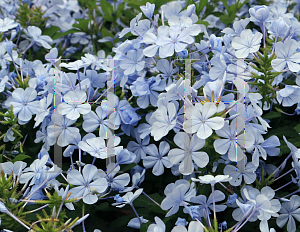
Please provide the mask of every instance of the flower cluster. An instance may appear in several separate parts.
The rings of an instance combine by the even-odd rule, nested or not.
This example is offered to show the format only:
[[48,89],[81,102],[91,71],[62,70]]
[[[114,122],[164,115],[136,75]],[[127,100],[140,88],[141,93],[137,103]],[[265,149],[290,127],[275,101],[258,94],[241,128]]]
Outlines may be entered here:
[[[107,210],[109,206],[121,215],[127,214],[122,220],[130,227],[150,232],[159,231],[229,231],[235,232],[255,225],[263,232],[274,231],[276,225],[290,232],[297,231],[296,221],[300,221],[300,199],[297,194],[300,190],[299,116],[300,112],[300,24],[297,18],[297,8],[288,13],[289,6],[278,1],[268,6],[241,6],[236,18],[231,19],[231,6],[226,3],[208,17],[200,2],[185,7],[179,2],[168,2],[157,9],[155,4],[148,3],[140,8],[140,13],[130,21],[130,26],[126,27],[120,19],[114,22],[115,15],[106,13],[115,11],[109,1],[82,3],[89,14],[88,20],[77,1],[23,2],[20,6],[0,0],[1,66],[0,74],[1,116],[4,130],[1,134],[0,195],[1,226],[6,229],[37,231],[68,231],[80,224],[83,230],[98,230],[118,231],[119,222],[107,227],[101,222],[93,227],[83,221],[95,219],[97,213],[86,214],[87,208],[93,212]],[[24,24],[22,20],[28,16],[23,12],[32,13],[34,18],[47,25],[46,29]],[[96,26],[102,27],[103,21],[112,23],[115,35],[104,37],[105,29],[99,36]],[[226,11],[218,25],[211,17],[219,14],[223,6]],[[43,209],[43,216],[38,215],[36,221],[26,215]],[[126,5],[118,1],[115,12],[120,15]],[[110,44],[112,49],[97,50],[100,43]],[[78,218],[72,221],[65,219],[79,210]],[[234,19],[232,29],[224,24]],[[33,209],[23,212],[26,205],[33,205]],[[203,23],[204,15],[210,25],[206,27]],[[50,209],[52,215],[47,215],[45,208]],[[174,219],[161,221],[165,216]],[[26,164],[25,159],[31,159],[31,164]],[[69,45],[81,44],[77,48]],[[104,18],[97,16],[100,11]],[[38,14],[42,9],[44,16]]]

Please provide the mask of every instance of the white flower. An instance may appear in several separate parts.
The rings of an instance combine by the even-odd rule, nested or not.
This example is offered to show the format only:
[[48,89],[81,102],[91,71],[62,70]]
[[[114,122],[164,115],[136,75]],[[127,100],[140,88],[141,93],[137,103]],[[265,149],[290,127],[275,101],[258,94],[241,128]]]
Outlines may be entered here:
[[229,175],[218,175],[214,177],[215,176],[210,175],[207,175],[203,176],[199,176],[198,179],[195,178],[191,178],[192,181],[199,182],[203,184],[209,184],[213,185],[219,182],[226,182],[231,180],[231,176],[230,178]]

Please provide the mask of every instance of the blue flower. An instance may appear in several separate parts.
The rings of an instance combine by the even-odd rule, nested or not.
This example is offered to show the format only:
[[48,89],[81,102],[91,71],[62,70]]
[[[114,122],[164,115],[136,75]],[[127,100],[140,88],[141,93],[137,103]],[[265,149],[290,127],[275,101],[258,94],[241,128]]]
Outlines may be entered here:
[[[62,200],[63,198],[67,198],[66,197],[69,192],[69,185],[68,185],[65,190],[64,190],[62,187],[59,191],[58,188],[55,189],[58,194],[58,196],[62,196]],[[75,210],[73,203],[65,203],[65,206],[70,210]]]
[[49,53],[48,53],[45,55],[45,59],[52,64],[54,64],[56,62],[58,55],[58,49],[56,48],[52,48]]
[[120,195],[118,194],[114,196],[114,200],[118,203],[123,203],[124,202],[124,198],[120,197]]
[[266,21],[269,17],[270,16],[270,12],[268,6],[261,5],[263,6],[256,6],[249,9],[249,13],[251,17],[250,16],[250,20],[256,23],[262,24],[262,23],[266,22]]
[[[201,213],[204,211],[202,210],[206,211],[207,216],[208,215],[214,210],[213,205],[213,194],[215,195],[214,196],[215,202],[219,202],[224,200],[225,198],[225,194],[218,190],[215,190],[214,193],[210,193],[208,200],[207,197],[204,195],[199,195],[191,198],[190,201],[191,202],[196,204],[200,204],[198,206]],[[227,206],[222,204],[223,205],[215,205],[215,208],[216,212],[220,212],[225,210]],[[186,211],[186,210],[187,209],[183,210]]]
[[125,107],[127,108],[123,108],[120,112],[120,116],[123,122],[123,123],[131,125],[136,125],[137,123],[141,118],[132,107]]
[[185,27],[181,32],[181,27],[179,26],[173,26],[169,28],[168,32],[168,36],[164,35],[158,36],[158,38],[156,42],[157,45],[161,46],[159,53],[160,58],[165,58],[173,55],[175,50],[176,52],[180,52],[184,50],[188,45],[189,44],[193,43],[194,41],[193,37],[191,37],[191,33],[189,29]]
[[57,120],[55,120],[55,118],[54,113],[51,117],[53,123],[50,123],[48,127],[47,128],[47,137],[48,135],[50,139],[53,138],[57,138],[58,136],[57,144],[62,147],[66,146],[69,144],[68,140],[71,140],[72,137],[77,137],[79,133],[79,129],[71,126],[73,124],[77,121],[75,120],[71,120],[67,118],[64,116],[62,116],[61,121]]
[[218,229],[222,231],[221,232],[224,230],[228,229],[227,228],[227,222],[226,221],[222,221],[224,222],[220,223]]
[[185,218],[182,218],[178,217],[177,222],[176,220],[175,225],[181,225],[186,226],[188,223]]
[[45,118],[46,117],[50,114],[50,106],[53,100],[53,94],[51,93],[49,93],[47,97],[42,98],[39,102],[39,107],[36,112],[36,117],[33,119],[36,121],[33,128],[37,127]]
[[187,204],[186,201],[190,201],[191,197],[193,197],[196,195],[196,191],[194,188],[194,183],[190,184],[188,181],[184,180],[178,180],[175,184],[171,183],[172,184],[167,185],[164,192],[166,196],[166,197],[162,202],[160,207],[164,210],[172,209],[166,214],[166,218],[178,212],[180,206],[183,206]]
[[105,84],[107,77],[108,76],[104,73],[99,73],[99,74],[94,70],[86,70],[86,76],[85,76],[80,80],[85,80],[83,79],[88,78],[90,80],[91,84],[92,87],[97,88],[102,88],[106,85]]
[[82,175],[78,170],[72,170],[68,173],[67,178],[68,182],[73,185],[78,185],[78,187],[75,187],[70,190],[71,193],[70,198],[71,199],[82,197],[83,197],[83,202],[87,204],[92,204],[97,203],[98,199],[97,195],[90,192],[90,188],[93,188],[100,193],[104,192],[107,189],[108,185],[107,180],[104,178],[100,178],[98,170],[94,165],[88,164],[86,165],[85,165],[82,171]]
[[143,189],[139,189],[134,192],[136,193],[130,192],[126,193],[122,198],[123,198],[123,201],[121,202],[113,203],[112,205],[117,207],[120,208],[124,207],[127,203],[128,204],[132,205],[134,200],[143,192]]
[[227,203],[228,206],[231,206],[235,204],[236,202],[236,198],[237,200],[238,196],[236,193],[232,193],[234,194],[228,196]]
[[85,102],[87,97],[85,92],[83,91],[79,91],[73,92],[75,91],[69,91],[68,93],[64,95],[64,101],[66,102],[62,102],[58,107],[58,111],[63,115],[67,115],[66,116],[68,119],[75,120],[79,118],[81,113],[82,115],[86,114],[90,112],[91,110],[91,105],[88,103],[83,103]]
[[188,57],[188,51],[189,50],[185,49],[182,51],[177,53],[180,59],[184,59]]
[[276,148],[276,146],[280,146],[280,143],[278,137],[274,135],[270,137],[266,140],[264,142],[263,136],[256,130],[255,132],[254,130],[255,139],[254,146],[254,150],[252,158],[252,163],[256,166],[260,165],[259,164],[259,157],[262,157],[265,161],[267,158],[267,154],[270,156],[275,156],[279,155],[280,151],[280,148]]
[[284,38],[287,34],[289,30],[289,27],[283,18],[278,18],[280,19],[272,20],[271,23],[268,28],[268,32],[272,35],[278,38]]
[[185,209],[184,210],[184,211],[189,213],[193,220],[195,220],[197,218],[199,220],[200,220],[202,215],[201,216],[200,207],[198,206],[189,206]]
[[38,130],[36,133],[36,139],[33,141],[36,143],[38,143],[42,141],[44,144],[43,143],[43,148],[44,148],[48,151],[50,148],[50,146],[54,145],[56,141],[55,137],[50,135],[45,127],[46,126],[41,126],[41,130]]
[[47,154],[40,159],[36,159],[28,168],[24,169],[23,173],[20,177],[20,183],[26,183],[30,181],[31,180],[30,184],[28,185],[38,184],[43,175],[48,168],[45,164],[47,163],[49,157]]
[[220,117],[210,117],[212,116],[217,112],[217,108],[215,104],[216,103],[209,102],[205,102],[203,106],[201,103],[196,103],[196,105],[188,108],[186,111],[186,115],[187,119],[184,123],[183,125],[184,129],[187,133],[196,133],[197,131],[197,136],[201,139],[205,139],[209,137],[212,133],[212,129],[217,130],[221,129],[224,125],[224,119]]
[[4,142],[13,141],[15,140],[14,133],[12,129],[14,126],[11,126],[7,131],[3,139]]
[[192,173],[194,169],[194,165],[193,160],[197,165],[197,166],[202,168],[206,166],[209,162],[209,158],[206,152],[200,152],[199,150],[204,146],[205,142],[206,141],[201,139],[195,134],[190,138],[188,134],[183,132],[179,132],[174,136],[174,140],[175,144],[181,149],[176,148],[171,150],[168,155],[170,161],[175,165],[180,163],[179,168],[179,172],[184,174],[187,175]]
[[104,139],[100,137],[95,137],[97,138],[91,138],[86,140],[86,142],[82,141],[81,140],[78,144],[78,147],[84,151],[88,152],[91,156],[98,158],[103,159],[107,158],[107,148]]
[[246,184],[250,184],[254,182],[256,178],[256,174],[255,172],[257,168],[252,162],[250,162],[245,165],[246,161],[243,159],[239,161],[238,161],[236,166],[228,165],[224,168],[224,174],[227,175],[228,175],[233,178],[229,181],[230,184],[234,186],[238,186],[241,185],[242,180],[242,176],[243,177]]
[[147,232],[165,232],[166,230],[166,226],[164,222],[158,217],[157,216],[154,218],[155,222],[154,224],[149,225]]
[[277,57],[277,58],[271,61],[271,64],[274,69],[274,70],[279,72],[283,71],[286,66],[287,65],[290,71],[295,72],[296,72],[300,71],[300,53],[295,53],[299,45],[296,41],[292,39],[288,39],[283,42],[277,42],[275,46],[275,53]]
[[139,133],[138,134],[138,130],[135,130],[134,135],[137,141],[137,143],[133,141],[129,141],[129,142],[127,145],[127,149],[132,152],[136,154],[136,160],[133,162],[138,163],[141,159],[142,158],[146,157],[146,149],[148,144],[149,146],[150,138],[151,137],[147,136],[142,140]]
[[169,3],[162,6],[161,7],[162,10],[165,18],[168,19],[170,18],[168,17],[174,16],[178,16],[182,8],[181,4],[179,2],[175,2],[175,1],[173,2],[169,2]]
[[[160,49],[162,48],[156,43],[158,39],[157,35],[156,35],[150,31],[149,31],[144,34],[142,42],[146,44],[151,44],[151,45],[146,47],[143,51],[143,54],[148,57],[152,57],[155,56],[159,48]],[[167,34],[166,32],[168,32],[165,30],[169,28],[166,26],[161,26],[159,27],[158,28],[158,35]]]
[[250,20],[249,18],[244,18],[246,19],[242,19],[234,22],[233,25],[233,29],[231,28],[226,28],[221,31],[223,33],[228,34],[233,36],[234,35],[240,36],[240,33],[244,30],[245,30],[247,25],[249,24]]
[[164,167],[169,168],[172,166],[172,163],[170,162],[168,157],[164,157],[168,152],[170,149],[170,147],[168,143],[164,141],[162,142],[161,142],[159,146],[159,151],[156,146],[157,145],[151,144],[147,147],[146,153],[150,155],[143,158],[143,164],[147,169],[153,167],[152,173],[156,176],[159,176],[163,174],[164,172]]
[[213,65],[209,72],[209,76],[211,80],[215,80],[223,78],[225,71],[227,76],[228,75],[226,71],[227,71],[227,67],[224,56],[222,54],[218,57],[213,57],[211,60],[211,65]]
[[13,48],[16,47],[15,43],[14,45],[12,41],[7,41],[7,40],[3,42],[3,44],[8,54],[12,57],[13,55]]
[[222,39],[217,37],[213,34],[210,37],[209,41],[212,49],[213,50],[217,50],[215,51],[221,52],[222,50]]
[[112,188],[110,189],[115,191],[119,189],[124,189],[126,185],[128,185],[130,181],[130,176],[128,173],[124,173],[120,175],[116,176],[117,172],[118,174],[120,170],[120,166],[118,164],[112,163],[110,163],[107,165],[107,169],[106,174],[103,170],[99,170],[99,177],[102,177],[106,179],[108,184],[109,185],[107,186]]
[[0,82],[0,92],[3,92],[5,89],[7,83],[9,79],[8,76],[6,76],[2,78]]
[[295,219],[300,222],[300,207],[299,209],[300,203],[300,197],[297,195],[293,195],[290,199],[290,201],[282,204],[279,213],[282,213],[277,217],[276,221],[277,225],[281,228],[287,223],[287,231],[290,232],[295,232],[296,230],[296,226]]
[[146,169],[144,169],[138,165],[137,165],[132,169],[130,170],[132,177],[132,185],[131,187],[127,187],[123,190],[119,192],[126,192],[131,191],[136,188],[139,189],[139,185],[144,181],[145,177],[145,175]]
[[99,128],[99,137],[106,137],[107,125],[107,119],[104,119],[107,117],[106,112],[101,106],[98,106],[96,109],[96,113],[92,111],[91,111],[87,114],[83,115],[84,123],[83,121],[82,128],[87,132],[92,132],[98,128]]
[[[300,87],[295,85],[286,85],[285,88],[282,89],[278,91],[276,91],[276,98],[280,105],[281,103],[283,107],[288,107],[292,106],[298,102],[299,102],[300,96]],[[300,64],[299,67],[300,69]],[[300,56],[300,53],[299,54]]]
[[0,32],[7,32],[7,31],[16,27],[19,25],[18,23],[14,22],[15,21],[7,17],[3,18],[5,19],[0,19]]
[[156,141],[160,140],[163,136],[167,135],[169,131],[175,127],[177,118],[177,112],[175,104],[170,102],[166,106],[162,105],[154,112],[152,116],[156,119],[153,124],[151,130],[151,135],[154,136],[154,140]]
[[86,67],[90,65],[89,63],[85,63],[81,60],[75,60],[77,61],[66,63],[61,63],[60,66],[63,67],[64,67],[70,70],[74,70],[76,71],[80,69],[81,68]]
[[124,73],[126,75],[132,74],[136,71],[141,71],[143,68],[144,70],[145,62],[143,59],[144,55],[143,54],[143,50],[141,49],[136,50],[131,50],[127,52],[127,54],[120,63],[120,67],[125,70]]
[[9,211],[5,205],[1,200],[0,203],[0,211],[1,213],[5,213]]
[[[244,151],[241,149],[248,149],[252,148],[255,139],[251,132],[241,133],[244,132],[244,128],[241,126],[236,126],[238,125],[242,125],[243,121],[243,120],[239,118],[236,118],[231,121],[230,127],[228,122],[224,123],[224,125],[222,129],[218,130],[216,130],[216,134],[221,137],[223,137],[224,138],[215,140],[213,144],[216,151],[220,154],[224,154],[228,151],[228,156],[231,161],[233,161],[237,162],[243,159],[244,157]],[[222,139],[225,138],[227,139]]]
[[23,125],[31,119],[33,114],[36,114],[37,110],[39,106],[39,101],[35,100],[37,96],[37,94],[36,90],[30,87],[29,87],[25,90],[21,88],[18,88],[14,90],[11,97],[9,97],[5,105],[8,107],[13,106],[13,111],[16,116],[18,116],[19,123]]
[[258,51],[259,49],[262,37],[262,34],[259,32],[257,32],[253,35],[252,31],[249,29],[245,29],[247,30],[242,31],[239,37],[235,37],[232,41],[232,47],[237,50],[235,53],[235,55],[239,58],[246,58],[250,53],[254,53]]
[[2,167],[3,170],[5,171],[3,172],[9,175],[13,173],[13,176],[15,180],[17,176],[22,174],[23,173],[23,169],[28,165],[25,162],[21,161],[16,161],[15,163],[9,162],[5,162],[0,164],[0,171]]
[[140,118],[138,114],[137,115],[134,109],[129,103],[127,100],[122,100],[120,101],[118,97],[114,94],[113,104],[108,104],[108,100],[106,100],[102,101],[102,106],[108,116],[109,120],[107,122],[109,127],[113,129],[117,130],[122,123],[122,122],[126,124],[130,124],[134,125],[138,122]]
[[51,49],[52,47],[48,44],[51,43],[52,43],[52,41],[51,37],[46,35],[42,35],[42,33],[41,29],[35,26],[28,26],[27,29],[24,29],[25,34],[29,37],[26,37],[33,42],[36,42],[37,44],[37,45],[45,47],[47,49]]
[[144,14],[147,18],[152,19],[154,10],[155,10],[155,4],[152,4],[148,2],[147,1],[146,6],[140,6],[140,8]]
[[130,87],[130,88],[132,92],[133,96],[140,96],[137,100],[137,102],[138,106],[144,109],[148,107],[149,105],[149,98],[152,106],[157,106],[158,97],[159,93],[156,91],[163,91],[165,88],[165,82],[159,78],[157,77],[152,77],[146,80],[144,77],[140,77],[135,81],[134,81]]
[[157,75],[157,76],[161,77],[167,81],[169,86],[172,81],[171,77],[175,76],[179,69],[177,66],[174,68],[171,62],[171,65],[168,60],[164,59],[159,59],[161,60],[158,60],[156,67],[161,73]]
[[148,221],[148,220],[143,218],[143,216],[139,217],[141,219],[139,220],[136,216],[136,218],[131,219],[127,225],[129,227],[137,229],[140,229],[140,220],[141,220],[142,223],[147,223]]
[[130,28],[124,28],[119,35],[119,38],[121,38],[128,33],[131,32],[133,33],[134,30],[137,22],[138,22],[142,15],[142,13],[139,13],[137,16],[130,21]]

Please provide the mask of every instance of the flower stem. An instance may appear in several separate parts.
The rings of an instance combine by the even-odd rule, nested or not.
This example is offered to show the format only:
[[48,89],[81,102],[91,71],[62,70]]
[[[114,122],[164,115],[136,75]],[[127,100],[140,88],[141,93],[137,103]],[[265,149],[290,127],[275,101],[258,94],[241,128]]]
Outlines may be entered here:
[[292,183],[294,182],[292,181],[291,181],[286,184],[282,186],[275,190],[274,189],[275,192],[287,186]]
[[296,193],[300,192],[300,189],[297,190],[281,198],[286,198]]
[[131,202],[130,205],[132,208],[138,219],[140,223],[141,226],[142,224],[142,222],[135,208]]
[[214,187],[214,184],[211,184],[212,191],[213,201],[213,206],[214,216],[214,220],[216,220],[216,216],[215,203]]
[[295,168],[292,168],[292,169],[283,174],[275,179],[274,178],[274,182],[279,179],[283,177],[291,172],[295,170]]
[[207,228],[198,220],[200,219],[195,218],[200,224],[203,228],[205,232],[208,232]]
[[149,199],[158,206],[161,207],[159,203],[158,203],[154,200],[148,195],[143,191],[142,193]]

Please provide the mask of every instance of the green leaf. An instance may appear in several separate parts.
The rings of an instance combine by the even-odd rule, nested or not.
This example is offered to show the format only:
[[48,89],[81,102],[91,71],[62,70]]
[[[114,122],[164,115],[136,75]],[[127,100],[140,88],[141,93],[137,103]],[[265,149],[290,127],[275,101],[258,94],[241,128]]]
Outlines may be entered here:
[[97,210],[104,211],[106,211],[109,206],[109,203],[107,202],[105,202],[101,204],[96,206]]
[[268,139],[271,135],[275,135],[281,139],[285,136],[288,138],[298,139],[299,141],[299,134],[293,127],[289,126],[283,126],[285,127],[280,127],[273,129],[272,128],[266,136]]
[[273,111],[268,113],[264,115],[263,114],[263,119],[270,119],[268,120],[280,117],[282,115],[278,112]]
[[[104,27],[102,27],[101,31],[102,37],[104,37],[108,36],[113,38],[115,36],[113,34]],[[112,43],[108,41],[108,42],[103,43],[108,47],[111,48],[113,47]]]
[[110,231],[120,231],[119,227],[126,226],[133,217],[129,216],[123,216],[121,217],[120,217],[117,219],[111,222],[110,229]]
[[105,0],[101,0],[101,8],[104,14],[103,17],[106,20],[112,22],[114,21],[113,12],[113,7],[110,3]]
[[208,2],[208,0],[201,0],[198,6],[198,9],[196,6],[196,11],[197,15],[199,15],[207,4]]
[[235,15],[237,11],[236,9],[236,5],[234,4],[232,4],[228,9],[228,15],[232,15],[233,13]]
[[59,27],[55,26],[51,26],[51,27],[43,29],[42,34],[43,35],[47,35],[51,37],[51,38],[60,30],[61,30]]
[[132,169],[133,168],[138,164],[135,163],[131,163],[133,164],[129,164],[125,166],[120,170],[124,172],[125,172]]
[[227,25],[233,22],[233,21],[229,16],[224,14],[225,15],[221,15],[220,17],[220,21]]
[[101,32],[103,37],[104,37],[108,36],[113,38],[114,36],[111,32],[104,27],[103,26]]
[[141,10],[140,9],[139,7],[145,5],[147,5],[145,4],[150,1],[145,0],[138,1],[134,0],[125,0],[124,2],[128,3],[129,8],[130,7],[134,7],[133,8],[137,9]]
[[213,5],[209,5],[209,3],[206,7],[206,9],[204,15],[203,14],[202,19],[204,19],[211,14],[212,14],[212,13],[214,10],[215,9]]
[[[161,214],[165,214],[167,213],[163,210],[157,205],[149,199],[144,195],[140,195],[134,202],[133,204],[138,207],[141,207],[146,208],[151,211],[157,213]],[[157,193],[154,193],[156,194],[152,194],[148,196],[152,198],[152,199],[158,203],[160,203],[163,199],[164,198]]]
[[300,132],[300,124],[299,124],[294,127],[292,128],[296,130],[294,131],[297,131],[299,134]]
[[221,0],[223,3],[229,14],[229,8],[227,0]]
[[88,25],[90,20],[88,19],[76,19],[77,22],[79,22],[72,25],[74,28],[78,28],[82,31],[87,33],[89,32]]
[[215,12],[211,13],[211,14],[217,17],[219,17],[225,13],[222,12]]
[[147,223],[144,223],[141,225],[140,232],[147,232],[147,230],[151,223],[149,220]]
[[199,20],[198,19],[197,24],[204,24],[206,26],[210,25],[209,24],[207,21]]
[[[161,6],[169,2],[174,1],[172,0],[161,0],[159,1],[155,0],[151,0],[152,5],[154,2],[155,6],[155,9],[157,9],[157,14],[158,12],[158,8],[159,10]],[[146,2],[148,2],[147,0]],[[146,5],[145,3],[144,5]]]
[[124,11],[125,4],[123,3],[119,5],[117,9],[115,17],[118,18],[119,18],[122,12],[123,11]]
[[80,30],[76,29],[71,29],[65,32],[60,33],[56,33],[52,38],[54,40],[55,40],[64,36],[70,34],[78,32],[80,32]]
[[16,156],[12,161],[14,163],[17,161],[22,161],[27,158],[30,158],[30,156],[24,154],[20,154]]

